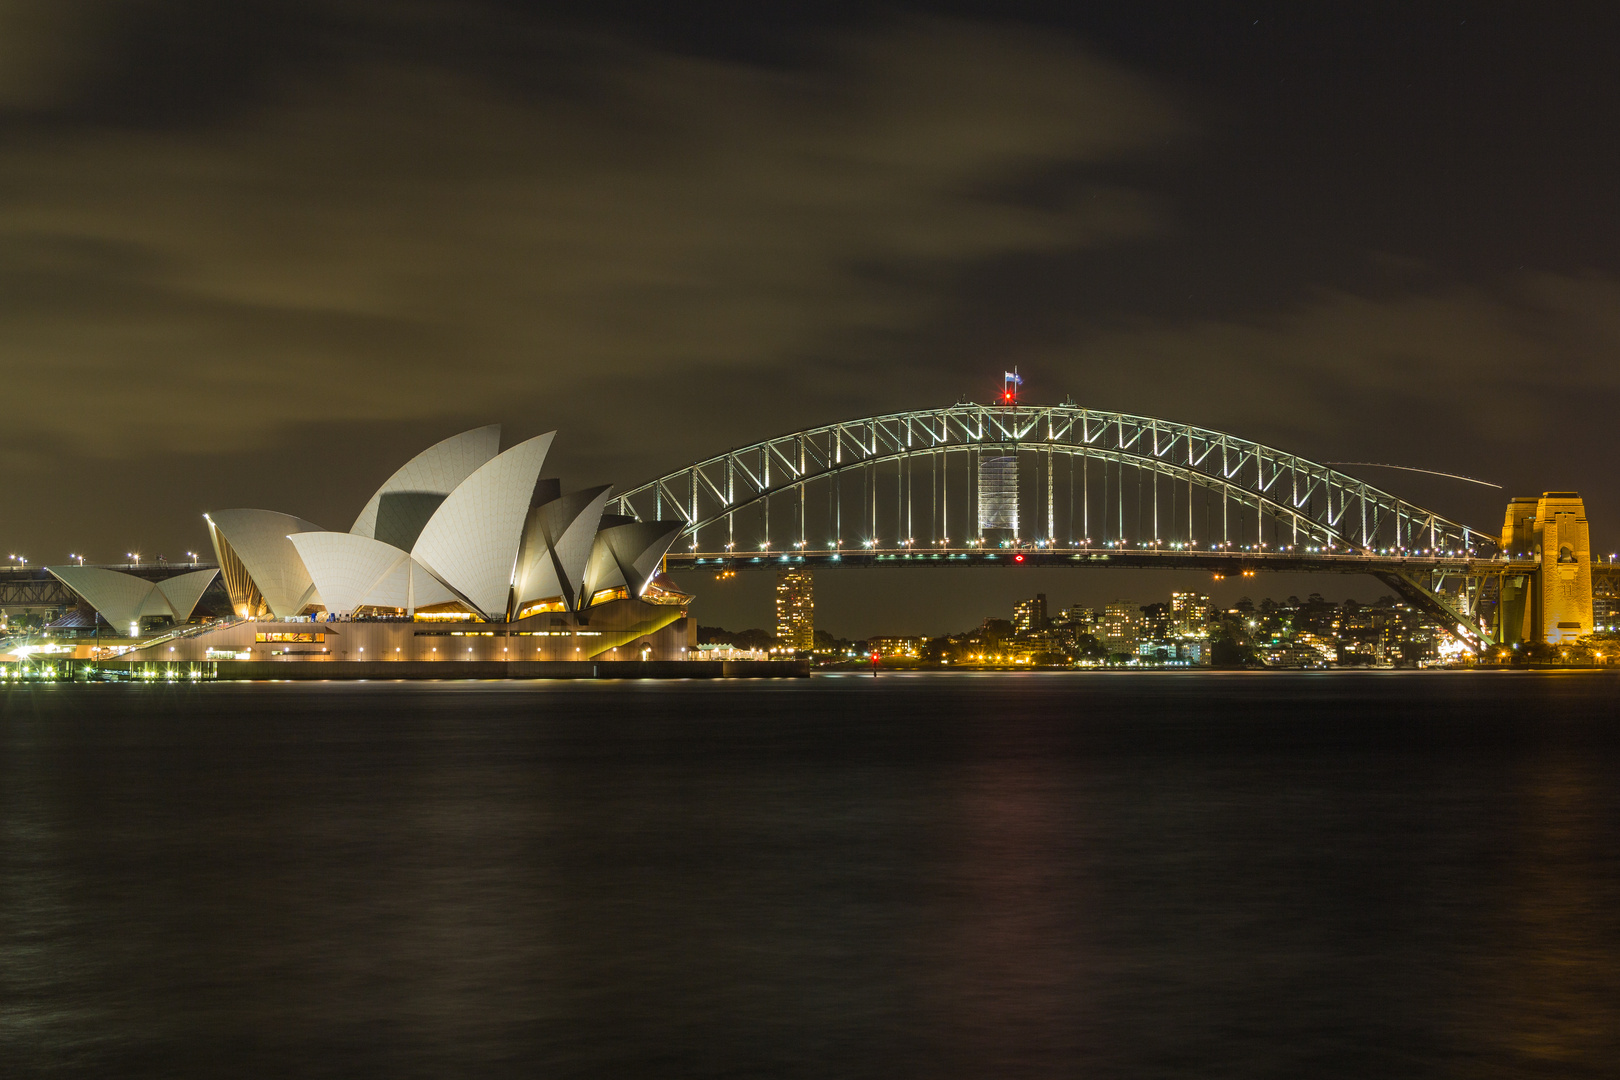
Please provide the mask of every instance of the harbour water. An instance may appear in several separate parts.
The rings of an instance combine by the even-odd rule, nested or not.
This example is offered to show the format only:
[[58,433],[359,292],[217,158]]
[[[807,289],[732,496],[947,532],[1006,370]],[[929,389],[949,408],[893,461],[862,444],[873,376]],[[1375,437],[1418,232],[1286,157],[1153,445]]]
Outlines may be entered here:
[[1620,1068],[1620,681],[1609,673],[1405,673],[850,675],[735,682],[502,682],[12,686],[0,691],[0,1076],[785,1077],[1603,1077]]

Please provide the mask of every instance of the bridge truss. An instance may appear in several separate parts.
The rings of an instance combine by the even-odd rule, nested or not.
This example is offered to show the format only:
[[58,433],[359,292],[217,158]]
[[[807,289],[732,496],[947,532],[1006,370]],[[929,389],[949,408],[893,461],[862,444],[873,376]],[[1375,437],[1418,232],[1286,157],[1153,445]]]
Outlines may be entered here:
[[1497,555],[1493,539],[1326,465],[1229,433],[1148,417],[1062,405],[961,405],[826,424],[735,449],[626,490],[614,499],[615,512],[644,520],[682,519],[686,525],[669,558],[672,566],[717,562],[740,568],[802,563],[821,565],[967,564],[1024,561],[1070,565],[1177,565],[1240,573],[1265,568],[1374,573],[1478,649],[1492,638],[1475,617],[1481,578],[1468,568]]
[[[617,512],[644,519],[685,520],[685,546],[692,551],[792,551],[1028,545],[1037,548],[1158,548],[1272,551],[1322,547],[1348,553],[1475,555],[1495,552],[1490,538],[1325,465],[1228,433],[1158,419],[1072,406],[958,406],[834,423],[733,449],[617,495]],[[985,460],[1014,458],[1020,521],[1005,536],[988,535],[979,515]]]

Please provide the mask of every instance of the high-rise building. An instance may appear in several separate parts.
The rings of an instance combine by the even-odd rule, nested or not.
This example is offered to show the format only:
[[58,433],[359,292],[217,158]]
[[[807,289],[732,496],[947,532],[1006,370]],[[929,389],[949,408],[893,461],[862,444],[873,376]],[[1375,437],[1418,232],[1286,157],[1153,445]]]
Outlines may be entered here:
[[1088,634],[1095,634],[1099,625],[1099,613],[1095,610],[1079,605],[1075,605],[1061,610],[1056,617],[1055,622],[1071,627],[1076,631]]
[[[1620,628],[1620,596],[1608,594],[1601,594],[1593,596],[1594,630],[1612,631]],[[0,624],[3,624],[3,616],[0,616]]]
[[1190,636],[1196,634],[1204,629],[1207,624],[1212,605],[1211,598],[1206,595],[1190,592],[1172,592],[1172,620],[1174,633]]
[[811,651],[814,646],[814,594],[813,571],[804,567],[778,571],[775,600],[776,606],[776,636],[778,648],[796,651]]
[[1035,597],[1018,602],[1014,608],[1013,624],[1015,632],[1020,635],[1034,633],[1044,630],[1047,625],[1047,605],[1045,593],[1038,593]]
[[1100,628],[1100,641],[1113,652],[1134,652],[1141,618],[1140,610],[1133,600],[1115,600],[1105,607]]

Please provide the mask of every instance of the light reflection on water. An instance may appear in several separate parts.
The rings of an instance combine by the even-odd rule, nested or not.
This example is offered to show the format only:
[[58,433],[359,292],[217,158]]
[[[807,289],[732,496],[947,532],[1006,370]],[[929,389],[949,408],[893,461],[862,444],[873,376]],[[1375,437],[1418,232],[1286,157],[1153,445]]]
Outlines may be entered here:
[[0,695],[0,1075],[352,1074],[612,1076],[1610,1076],[1620,1055],[1620,807],[1614,678],[1480,674],[927,676],[732,683],[507,683],[18,687]]

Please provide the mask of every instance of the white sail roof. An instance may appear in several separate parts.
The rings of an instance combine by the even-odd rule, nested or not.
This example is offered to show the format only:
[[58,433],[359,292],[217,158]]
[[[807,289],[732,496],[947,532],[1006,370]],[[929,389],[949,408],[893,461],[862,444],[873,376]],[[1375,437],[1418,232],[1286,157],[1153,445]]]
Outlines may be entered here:
[[371,497],[351,528],[350,533],[379,540],[406,551],[413,547],[426,523],[448,495],[478,468],[496,456],[499,449],[501,425],[491,425],[458,434],[438,443],[417,455],[395,472]]
[[296,533],[322,531],[319,526],[291,515],[256,509],[236,509],[211,512],[209,518],[240,560],[272,611],[278,617],[297,615],[308,605],[320,601],[313,582],[289,536]]
[[48,571],[93,607],[120,634],[130,632],[132,626],[137,624],[149,599],[157,590],[152,582],[134,575],[101,568],[68,565],[47,567]]
[[328,611],[345,614],[366,603],[368,597],[383,579],[410,559],[408,553],[376,539],[357,534],[321,531],[296,533],[289,536]]
[[197,602],[218,571],[213,569],[192,572],[155,583],[139,576],[103,568],[70,565],[46,567],[49,572],[93,607],[118,634],[136,631],[142,617],[168,615],[178,624],[189,620]]
[[612,489],[611,484],[563,495],[531,510],[525,527],[524,540],[515,583],[519,604],[562,596],[570,609],[575,609],[598,524]]
[[583,603],[588,605],[591,597],[601,590],[627,586],[632,596],[640,597],[658,571],[661,560],[684,526],[680,521],[627,522],[605,528],[596,535],[585,573]]
[[414,610],[460,600],[458,595],[439,581],[425,568],[409,557],[373,586],[361,605]]
[[195,571],[165,579],[156,583],[156,588],[166,600],[176,623],[185,623],[189,620],[203,594],[219,573],[218,568]]
[[556,433],[549,432],[518,444],[480,466],[446,497],[419,535],[411,555],[474,606],[484,617],[496,620],[504,618],[528,510],[545,457]]

